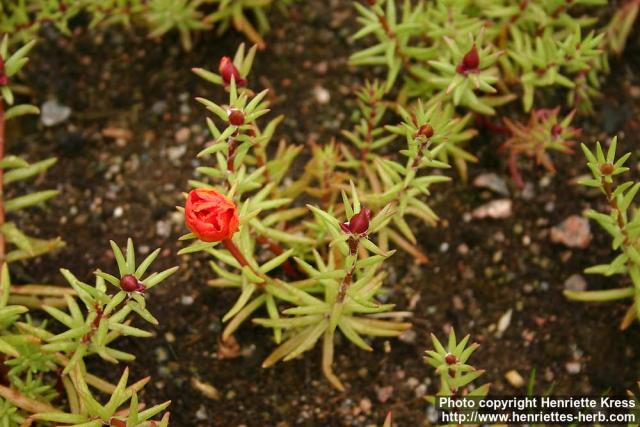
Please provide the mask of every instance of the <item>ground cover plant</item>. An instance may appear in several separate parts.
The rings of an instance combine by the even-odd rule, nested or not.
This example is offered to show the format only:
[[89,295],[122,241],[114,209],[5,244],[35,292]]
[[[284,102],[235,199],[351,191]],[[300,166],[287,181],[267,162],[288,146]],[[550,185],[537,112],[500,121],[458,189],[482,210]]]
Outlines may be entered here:
[[[98,270],[94,286],[78,280],[68,269],[60,269],[70,288],[44,285],[11,286],[10,263],[31,259],[61,248],[65,244],[58,238],[45,240],[28,236],[13,222],[7,221],[6,214],[39,205],[58,195],[56,190],[39,191],[11,198],[4,198],[0,202],[0,220],[1,224],[0,255],[2,262],[0,269],[0,317],[1,321],[0,344],[3,366],[3,384],[0,388],[1,407],[0,422],[6,426],[58,423],[90,426],[113,425],[142,426],[168,426],[169,413],[162,414],[169,402],[147,408],[140,404],[137,394],[149,380],[148,377],[128,386],[129,372],[126,367],[116,385],[88,372],[84,359],[95,355],[110,363],[133,360],[136,356],[111,346],[121,336],[150,337],[150,332],[130,325],[133,312],[151,324],[158,324],[157,320],[146,308],[146,302],[142,294],[158,284],[175,272],[176,268],[144,276],[159,251],[155,251],[137,266],[133,243],[129,238],[125,256],[113,240],[111,244],[119,272],[118,277]],[[16,182],[32,179],[48,170],[55,162],[56,158],[30,163],[19,157],[4,154],[6,121],[28,114],[38,114],[38,108],[28,104],[17,104],[14,94],[14,78],[28,62],[28,55],[35,42],[30,42],[14,52],[9,51],[9,38],[5,36],[0,47],[0,82],[2,98],[0,108],[0,164],[2,168],[0,180],[4,188]],[[35,313],[31,314],[29,309],[39,309],[64,326],[62,330],[57,330]],[[101,404],[97,392],[108,395],[107,403]],[[163,418],[158,422],[150,421],[159,413]],[[116,292],[108,292],[107,283],[115,287]]]
[[34,37],[45,27],[50,26],[64,34],[69,35],[85,20],[90,29],[114,25],[130,28],[134,24],[148,28],[149,38],[157,38],[171,31],[178,31],[182,46],[188,50],[193,46],[193,34],[200,31],[215,31],[219,35],[232,27],[263,48],[265,44],[261,34],[270,29],[266,11],[271,7],[285,8],[292,0],[156,0],[147,1],[141,0],[81,0],[77,1],[57,0],[46,0],[30,1],[19,0],[0,3],[0,15],[2,19],[0,30],[3,34],[12,34],[23,41]]
[[[1,301],[6,317],[0,337],[6,372],[0,390],[7,425],[353,425],[422,425],[434,422],[433,395],[511,395],[546,389],[562,395],[624,393],[637,382],[635,211],[638,108],[636,2],[607,5],[600,1],[458,2],[309,2],[287,2],[286,14],[262,2],[201,2],[194,11],[210,17],[202,31],[185,23],[152,44],[139,26],[99,25],[64,35],[46,21],[3,45],[4,74],[0,79],[6,123],[2,235],[6,244]],[[233,10],[249,6],[268,13],[273,30],[260,39],[220,31],[243,22]],[[149,24],[152,2],[144,2],[132,23]],[[69,29],[87,16],[75,11]],[[123,14],[88,14],[98,21]],[[36,369],[20,370],[37,359]],[[23,37],[37,37],[35,48]]]
[[[593,27],[597,20],[582,12],[574,12],[582,6],[597,7],[607,3],[599,0],[544,2],[477,2],[473,1],[424,3],[405,1],[399,11],[395,1],[370,1],[368,7],[356,2],[361,29],[353,36],[358,39],[373,36],[375,41],[371,46],[353,54],[350,59],[354,65],[383,65],[388,69],[385,85],[387,89],[400,85],[398,97],[401,103],[417,99],[427,99],[429,104],[448,104],[452,110],[470,111],[487,116],[497,115],[497,108],[518,100],[525,112],[531,112],[531,123],[546,114],[540,108],[550,101],[539,93],[548,89],[566,92],[566,105],[590,112],[593,107],[592,98],[598,95],[599,76],[608,69],[604,46],[606,30]],[[558,148],[537,143],[534,149],[522,150],[509,143],[511,173],[518,184],[523,185],[517,169],[517,155],[526,153],[548,168],[552,168],[546,151]],[[466,177],[466,163],[476,159],[471,153],[459,151],[452,153],[462,175]],[[564,127],[544,133],[544,138],[563,146]],[[513,140],[525,146],[522,135],[514,129],[513,123],[506,123]]]

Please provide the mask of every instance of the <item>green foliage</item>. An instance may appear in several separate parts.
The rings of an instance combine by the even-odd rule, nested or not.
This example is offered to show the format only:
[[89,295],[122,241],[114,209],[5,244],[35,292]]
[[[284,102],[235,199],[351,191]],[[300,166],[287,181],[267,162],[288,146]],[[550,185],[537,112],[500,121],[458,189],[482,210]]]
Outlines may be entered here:
[[[42,239],[26,235],[12,222],[5,222],[4,217],[4,212],[11,212],[42,204],[59,193],[55,190],[44,190],[3,200],[3,219],[0,223],[0,232],[4,237],[2,256],[3,261],[11,262],[36,257],[53,250],[61,248],[64,244],[60,238],[48,239]],[[27,114],[39,114],[38,108],[28,104],[16,104],[12,88],[14,78],[29,61],[27,56],[34,45],[33,41],[26,44],[11,54],[9,48],[9,38],[5,35],[0,46],[0,58],[4,65],[0,73],[0,80],[4,80],[4,84],[0,84],[0,119],[2,123],[2,135],[4,135],[5,122]],[[56,159],[52,158],[32,163],[15,156],[0,157],[0,169],[2,173],[2,186],[6,189],[11,184],[37,177],[43,174],[56,163]],[[5,253],[4,244],[10,244],[15,248]]]
[[[127,387],[129,372],[126,367],[118,383],[113,390],[107,403],[103,405],[94,398],[84,378],[86,372],[79,368],[73,370],[71,378],[77,393],[76,399],[80,401],[83,407],[81,413],[73,412],[63,413],[58,411],[37,413],[32,418],[37,421],[44,421],[67,424],[79,427],[99,427],[104,425],[134,427],[167,427],[169,422],[169,413],[165,413],[160,421],[149,421],[155,416],[164,411],[170,403],[169,401],[143,410],[138,401],[137,393],[149,379],[144,380]],[[129,407],[127,412],[124,416],[120,409],[125,405]]]
[[[20,420],[28,419],[75,425],[91,426],[114,425],[114,419],[124,421],[126,426],[168,425],[168,414],[157,424],[151,424],[148,420],[165,410],[169,402],[145,409],[138,403],[136,393],[148,382],[147,378],[127,387],[128,369],[125,370],[119,383],[114,385],[86,371],[85,359],[95,354],[108,362],[131,361],[135,356],[112,347],[120,336],[149,337],[151,333],[130,325],[132,313],[155,325],[157,321],[146,308],[146,302],[142,293],[160,283],[178,269],[173,268],[157,273],[144,275],[160,251],[155,251],[136,267],[133,243],[129,239],[125,255],[112,241],[112,246],[118,267],[118,277],[133,273],[144,286],[140,291],[127,292],[120,289],[120,278],[98,271],[95,286],[79,281],[69,270],[60,270],[74,291],[74,295],[65,295],[66,308],[62,309],[45,305],[41,307],[53,318],[65,327],[60,333],[49,332],[47,322],[34,323],[27,314],[28,307],[9,304],[11,288],[8,266],[3,264],[0,282],[0,352],[4,354],[4,363],[9,368],[6,377],[12,388],[0,386],[0,396],[5,399],[0,406],[0,420]],[[56,385],[59,381],[63,385],[69,407],[66,413],[52,403],[60,397]],[[111,395],[107,404],[99,404],[92,389]],[[115,293],[108,292],[107,282],[117,288]]]
[[590,29],[596,21],[590,17],[571,15],[580,8],[606,4],[605,0],[555,1],[544,1],[467,0],[455,1],[439,0],[432,2],[405,0],[399,11],[394,0],[369,1],[370,7],[355,3],[362,29],[354,35],[355,40],[367,37],[374,40],[372,46],[351,55],[351,63],[357,65],[383,65],[387,67],[387,90],[394,86],[397,80],[401,80],[400,100],[420,98],[431,103],[447,102],[483,114],[495,114],[495,108],[517,98],[520,91],[523,107],[527,112],[533,107],[538,90],[547,87],[566,87],[569,104],[582,109],[591,109],[591,98],[598,93],[598,73],[607,68],[602,49],[604,33],[597,33]]
[[[455,333],[452,329],[448,338],[446,347],[432,334],[431,336],[434,349],[426,351],[425,361],[436,370],[436,372],[440,378],[440,386],[437,396],[463,396],[483,398],[489,392],[490,384],[485,384],[478,387],[471,387],[472,382],[481,376],[485,372],[482,370],[477,370],[467,362],[479,345],[475,343],[468,345],[469,337],[468,335],[458,342]],[[436,396],[430,396],[426,399],[434,404]]]
[[636,0],[628,0],[618,7],[606,28],[606,40],[608,49],[618,55],[622,54],[625,48],[627,40],[633,29],[640,11],[640,1]]
[[[47,240],[26,236],[14,223],[5,221],[5,213],[41,204],[56,195],[56,191],[48,190],[6,199],[0,198],[0,333],[0,351],[4,367],[0,389],[0,422],[3,426],[59,424],[79,426],[168,426],[168,413],[159,422],[151,419],[165,410],[169,402],[146,409],[137,399],[137,393],[149,379],[144,379],[127,387],[128,372],[126,368],[119,383],[114,385],[86,371],[85,359],[95,354],[108,362],[129,361],[134,359],[133,355],[117,349],[113,345],[120,336],[149,337],[152,333],[130,325],[133,313],[156,326],[157,321],[147,309],[143,293],[157,285],[178,269],[172,268],[159,273],[145,274],[159,253],[157,249],[137,266],[133,242],[129,240],[124,255],[115,243],[111,244],[118,267],[118,276],[98,271],[94,286],[84,283],[67,270],[60,270],[72,288],[43,285],[11,286],[9,263],[38,256],[63,245],[59,239]],[[14,156],[4,156],[6,121],[22,115],[38,113],[38,109],[30,105],[14,105],[13,79],[28,61],[27,55],[34,43],[30,42],[9,55],[9,37],[4,37],[0,49],[0,145],[0,193],[4,194],[3,187],[38,176],[55,164],[55,158],[32,163]],[[47,321],[32,321],[28,308],[42,309],[60,324],[52,332]],[[95,390],[111,396],[104,406],[95,397]],[[134,290],[121,286],[122,281],[137,283]],[[115,287],[117,292],[108,292],[107,282]],[[5,251],[8,244],[16,247],[10,251]]]
[[[383,117],[387,109],[384,87],[376,82],[368,83],[357,92],[360,110],[356,128],[343,132],[350,145],[332,142],[323,146],[314,145],[307,163],[296,174],[294,165],[302,147],[292,146],[282,141],[276,146],[270,142],[282,117],[274,118],[263,128],[257,120],[269,111],[268,91],[256,93],[246,85],[256,47],[247,51],[241,45],[233,60],[233,67],[220,74],[197,67],[193,72],[211,83],[224,86],[229,98],[223,105],[203,98],[197,98],[214,116],[207,121],[213,140],[199,153],[198,158],[213,160],[213,165],[197,167],[202,179],[191,181],[193,187],[214,189],[234,202],[239,212],[240,229],[233,237],[219,242],[195,241],[181,250],[180,254],[206,252],[215,259],[210,264],[217,277],[208,283],[213,286],[239,288],[238,300],[222,318],[227,323],[221,339],[226,340],[248,319],[273,330],[273,338],[278,346],[264,362],[265,367],[295,358],[322,342],[322,370],[335,388],[344,389],[343,383],[333,372],[334,345],[338,332],[363,350],[372,351],[367,337],[396,336],[411,326],[401,320],[404,314],[392,312],[394,304],[383,304],[377,299],[385,280],[383,262],[395,252],[390,244],[405,250],[422,263],[427,259],[416,246],[417,240],[408,221],[411,216],[433,225],[438,218],[425,202],[435,184],[449,179],[432,171],[447,167],[450,155],[473,160],[459,145],[471,137],[474,131],[464,130],[468,119],[453,118],[451,110],[434,108],[397,109],[404,122],[396,126],[383,126]],[[399,156],[389,155],[391,144],[404,145]],[[182,240],[195,239],[195,233],[188,233]]]
[[[467,164],[476,158],[461,145],[475,135],[475,131],[468,129],[472,112],[484,116],[495,115],[501,107],[519,98],[525,111],[548,111],[543,106],[556,104],[555,95],[565,94],[569,105],[580,111],[593,111],[592,99],[599,96],[599,76],[608,70],[605,48],[608,42],[604,31],[594,30],[595,19],[585,14],[597,6],[607,4],[605,0],[547,1],[463,0],[459,1],[437,0],[432,2],[405,0],[400,4],[393,0],[372,0],[366,5],[355,3],[361,28],[352,38],[367,41],[371,46],[352,54],[350,61],[353,65],[384,66],[387,70],[384,92],[394,91],[397,95],[396,112],[402,108],[415,109],[415,100],[421,100],[425,110],[440,109],[442,115],[460,123],[456,139],[440,152],[440,160],[449,159],[457,168],[464,181],[467,177]],[[542,127],[538,113],[534,112],[528,125],[507,121],[507,126],[512,135],[504,147],[510,150],[509,166],[515,181],[520,187],[523,183],[517,169],[517,157],[524,152],[552,171],[552,165],[546,150],[567,151],[556,136],[542,144],[537,128]],[[490,119],[480,120],[493,130]],[[569,142],[571,134],[562,139]]]
[[203,20],[203,15],[199,8],[205,2],[202,0],[150,0],[146,8],[141,4],[140,12],[149,25],[149,37],[159,37],[172,30],[176,29],[179,31],[182,44],[186,50],[190,50],[192,46],[192,32],[201,30],[208,29],[208,25]]
[[[260,34],[267,32],[270,28],[267,15],[268,9],[273,6],[279,6],[282,8],[296,0],[212,0],[217,6],[216,11],[208,15],[205,19],[206,22],[210,22],[217,26],[218,35],[224,32],[232,25],[237,31],[244,33],[247,38],[261,49],[266,46],[264,41]],[[253,16],[256,26],[253,25],[247,15]]]
[[[71,35],[70,22],[81,13],[90,16],[90,28],[111,25],[121,25],[127,27],[134,25],[141,25],[148,28],[150,37],[159,37],[171,31],[178,31],[183,47],[187,50],[191,49],[193,33],[200,31],[215,29],[220,34],[224,32],[232,25],[237,31],[242,32],[252,41],[264,48],[264,41],[259,33],[269,30],[267,11],[274,6],[283,7],[289,4],[292,0],[100,0],[75,0],[71,2],[66,0],[12,0],[0,3],[0,33],[11,34],[23,40],[31,40],[45,24],[53,24],[62,34]],[[216,11],[211,13],[211,3],[216,3]],[[257,28],[250,22],[255,19]]]
[[620,275],[629,276],[632,285],[622,288],[588,291],[576,291],[564,290],[565,295],[573,300],[601,302],[630,298],[634,301],[622,320],[621,328],[627,328],[636,318],[640,317],[640,248],[639,244],[640,230],[640,216],[637,209],[632,206],[636,195],[640,187],[640,183],[631,181],[616,184],[615,177],[630,170],[624,164],[632,154],[628,153],[616,159],[617,138],[613,137],[606,156],[600,143],[597,143],[595,152],[590,151],[587,146],[582,143],[582,148],[588,162],[588,166],[592,174],[592,178],[582,180],[580,183],[585,186],[597,188],[605,197],[610,209],[607,213],[591,210],[587,212],[587,216],[598,223],[612,237],[612,249],[619,253],[611,262],[594,266],[584,270],[590,274],[599,274],[607,276]]

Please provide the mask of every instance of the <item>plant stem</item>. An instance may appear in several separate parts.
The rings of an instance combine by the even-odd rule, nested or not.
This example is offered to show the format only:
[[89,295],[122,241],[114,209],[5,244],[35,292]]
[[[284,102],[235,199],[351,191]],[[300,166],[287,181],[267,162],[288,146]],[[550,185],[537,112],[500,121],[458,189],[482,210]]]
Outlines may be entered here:
[[396,54],[400,59],[403,63],[408,72],[415,75],[414,69],[410,59],[404,51],[403,51],[397,36],[391,27],[385,15],[383,14],[378,15],[378,20],[387,36],[394,44],[394,50]]
[[345,390],[344,386],[333,371],[332,366],[334,358],[334,332],[327,328],[323,337],[323,341],[322,362],[321,364],[323,373],[329,382],[337,389],[341,391]]
[[336,304],[342,304],[346,296],[347,291],[352,282],[353,276],[356,268],[358,249],[359,245],[357,240],[350,238],[349,244],[351,253],[348,259],[351,259],[351,264],[345,274],[340,284],[340,287],[336,299]]
[[361,151],[360,159],[363,166],[359,171],[362,174],[365,165],[371,148],[371,144],[373,139],[373,132],[375,125],[375,121],[377,113],[376,109],[377,109],[378,100],[374,91],[373,88],[369,88],[368,94],[369,98],[369,104],[368,106],[370,110],[366,118],[366,127],[367,125],[366,133],[364,141],[364,146]]
[[[257,236],[256,240],[259,244],[266,245],[271,252],[277,256],[283,253],[284,249],[277,243],[263,236]],[[295,279],[300,277],[300,273],[293,265],[288,259],[283,262],[282,266],[286,273],[290,276]]]
[[256,275],[261,277],[264,281],[255,285],[262,288],[268,283],[274,283],[275,281],[267,275],[257,270],[252,266],[249,263],[235,243],[233,242],[231,238],[229,238],[222,241],[225,247],[238,262],[241,267],[248,267]]
[[238,262],[242,267],[247,266],[251,268],[248,262],[237,246],[232,240],[231,238],[227,238],[222,241],[225,247]]
[[606,182],[605,178],[602,176],[602,183],[603,189],[606,195],[608,203],[611,209],[615,211],[617,219],[617,224],[621,232],[625,238],[624,244],[628,245],[630,241],[628,233],[626,229],[626,222],[614,196],[611,187],[610,183]]

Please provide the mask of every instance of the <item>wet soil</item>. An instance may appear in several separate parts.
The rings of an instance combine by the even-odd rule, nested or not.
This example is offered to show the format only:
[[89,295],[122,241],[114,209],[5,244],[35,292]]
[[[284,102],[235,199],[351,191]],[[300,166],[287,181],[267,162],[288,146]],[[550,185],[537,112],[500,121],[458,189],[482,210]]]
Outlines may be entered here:
[[[45,210],[32,210],[16,219],[32,234],[63,237],[68,246],[56,253],[14,268],[14,282],[63,283],[57,268],[68,268],[89,281],[94,269],[115,270],[108,239],[123,244],[130,235],[143,253],[158,247],[164,248],[156,268],[182,265],[181,272],[150,293],[149,307],[161,322],[155,337],[145,340],[123,340],[121,345],[138,356],[131,366],[134,377],[153,376],[141,398],[150,404],[171,399],[172,426],[380,426],[385,413],[391,409],[398,426],[418,426],[429,422],[423,396],[438,389],[433,371],[421,361],[431,333],[442,336],[452,327],[482,343],[473,360],[497,396],[524,393],[504,379],[506,371],[515,370],[525,379],[535,367],[539,391],[554,383],[558,394],[598,394],[610,389],[620,395],[639,378],[640,335],[637,324],[622,333],[617,329],[627,303],[587,304],[568,301],[562,294],[566,278],[613,257],[608,237],[592,223],[593,240],[586,249],[572,249],[550,242],[549,229],[571,215],[579,215],[587,208],[606,209],[600,196],[575,185],[575,178],[587,172],[581,154],[554,156],[558,171],[554,176],[524,163],[525,193],[510,185],[513,213],[508,219],[469,220],[469,211],[499,196],[456,180],[435,190],[432,203],[443,220],[440,228],[425,228],[415,223],[421,246],[432,261],[426,265],[414,265],[409,257],[399,256],[391,262],[390,300],[414,312],[414,329],[401,340],[378,340],[372,353],[363,352],[346,342],[338,343],[335,368],[349,388],[344,394],[331,389],[320,374],[318,350],[307,353],[306,357],[265,370],[259,365],[273,347],[268,331],[247,325],[236,336],[242,350],[240,358],[220,360],[217,347],[222,317],[236,293],[205,286],[212,274],[203,256],[177,257],[177,237],[185,231],[176,209],[198,162],[193,158],[207,140],[203,109],[192,99],[199,95],[221,100],[221,93],[190,73],[191,66],[215,68],[220,55],[231,55],[242,38],[231,33],[221,38],[200,35],[192,52],[185,53],[174,36],[151,42],[141,34],[112,29],[96,35],[79,31],[72,41],[49,32],[34,52],[27,76],[35,105],[54,98],[74,111],[68,122],[49,129],[24,119],[21,129],[11,129],[8,150],[32,160],[55,155],[60,160],[51,173],[36,183],[38,188],[57,188],[62,192]],[[345,62],[355,48],[349,38],[356,25],[350,2],[313,0],[294,7],[290,16],[275,15],[272,32],[267,36],[268,50],[258,56],[251,78],[274,91],[272,115],[288,115],[277,135],[298,144],[325,143],[348,125],[354,103],[349,91],[364,77],[374,77],[379,70],[350,69]],[[632,172],[637,175],[640,143],[640,38],[636,31],[623,58],[615,59],[595,115],[578,119],[586,144],[618,133],[622,150],[633,151]],[[493,171],[508,181],[505,160],[495,150],[504,137],[486,131],[471,145],[482,161],[470,167],[470,177]],[[626,279],[585,276],[590,290],[621,286]],[[192,385],[195,378],[218,389],[218,400],[207,398]],[[496,333],[497,322],[511,309],[512,321],[502,334]],[[111,379],[117,376],[114,368],[98,361],[93,367]],[[119,129],[121,138],[112,138],[113,129]]]

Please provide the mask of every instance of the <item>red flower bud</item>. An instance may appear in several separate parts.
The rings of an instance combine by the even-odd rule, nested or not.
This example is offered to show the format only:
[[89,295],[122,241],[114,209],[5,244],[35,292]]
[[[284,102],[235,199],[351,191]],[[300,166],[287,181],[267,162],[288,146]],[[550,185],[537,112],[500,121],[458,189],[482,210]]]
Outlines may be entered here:
[[140,292],[144,291],[145,287],[142,282],[141,282],[133,275],[129,274],[124,276],[120,280],[120,285],[123,290],[127,292],[133,292],[137,291]]
[[239,225],[238,211],[234,203],[225,196],[212,189],[207,189],[199,188],[191,191],[188,196],[185,207],[185,221],[188,228],[201,240],[207,242],[216,242],[231,238],[234,233],[238,231]]
[[553,137],[557,137],[559,135],[563,132],[563,129],[561,125],[557,123],[553,125],[551,129],[551,134]]
[[480,64],[480,60],[477,48],[475,44],[473,44],[472,48],[465,54],[460,64],[457,66],[456,71],[459,73],[465,74],[471,71],[476,71]]
[[609,175],[613,173],[614,171],[614,165],[613,165],[610,163],[605,163],[600,166],[600,170],[602,174],[607,175]]
[[228,115],[229,123],[235,126],[240,126],[245,123],[245,118],[244,114],[241,110],[235,109],[231,109]]
[[219,72],[225,84],[230,84],[233,76],[234,80],[238,86],[245,86],[247,80],[241,78],[240,74],[238,70],[232,62],[231,58],[225,56],[221,58],[219,66]]
[[455,364],[457,361],[456,355],[449,353],[445,356],[445,362],[449,365]]
[[427,138],[431,138],[433,136],[434,132],[433,128],[430,124],[426,123],[421,126],[417,132],[419,136],[422,136]]
[[8,76],[6,75],[4,57],[3,59],[0,55],[0,86],[6,86],[8,83]]
[[358,234],[358,235],[366,233],[368,231],[371,214],[370,209],[362,208],[358,213],[354,214],[348,222],[340,224],[341,229],[346,233],[351,234]]

